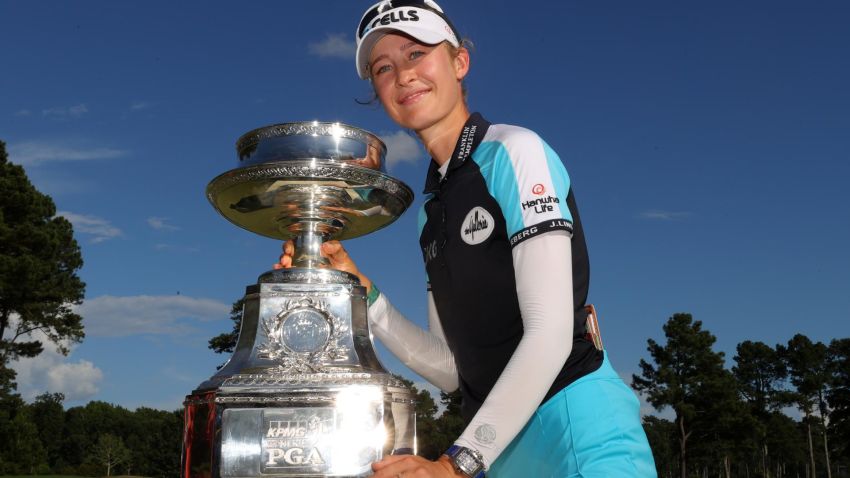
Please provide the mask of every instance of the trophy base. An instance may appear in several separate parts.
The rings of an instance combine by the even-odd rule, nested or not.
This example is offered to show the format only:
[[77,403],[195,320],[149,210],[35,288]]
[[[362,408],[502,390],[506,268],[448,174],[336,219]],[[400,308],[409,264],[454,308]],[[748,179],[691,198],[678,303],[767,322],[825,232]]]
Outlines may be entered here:
[[333,387],[305,387],[282,394],[233,394],[217,391],[188,396],[185,405],[183,468],[180,475],[186,478],[311,477],[357,478],[371,476],[371,464],[390,454],[415,454],[415,419],[414,402],[407,390],[387,383],[388,376],[356,380],[347,379],[348,385]]
[[389,454],[415,454],[415,400],[410,390],[386,372],[375,356],[368,327],[365,291],[355,276],[339,271],[296,268],[266,272],[246,292],[242,326],[236,350],[225,366],[186,397],[181,478],[217,478],[364,477],[372,475],[371,464]]

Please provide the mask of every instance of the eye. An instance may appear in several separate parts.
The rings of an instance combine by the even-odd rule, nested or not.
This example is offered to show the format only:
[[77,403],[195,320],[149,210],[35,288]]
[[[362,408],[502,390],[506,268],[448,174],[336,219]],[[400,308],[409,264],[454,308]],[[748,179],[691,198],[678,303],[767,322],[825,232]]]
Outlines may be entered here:
[[427,52],[423,50],[415,50],[410,52],[409,57],[410,60],[414,60],[419,58],[427,54]]
[[383,63],[385,64],[375,65],[373,66],[372,71],[373,76],[375,76],[391,71],[392,69],[391,65],[388,63]]

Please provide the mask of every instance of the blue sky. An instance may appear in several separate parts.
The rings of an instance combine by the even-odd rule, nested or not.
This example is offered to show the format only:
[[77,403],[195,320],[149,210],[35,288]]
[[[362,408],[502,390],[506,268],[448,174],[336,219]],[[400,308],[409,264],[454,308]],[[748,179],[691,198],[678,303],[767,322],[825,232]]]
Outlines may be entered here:
[[[444,1],[443,7],[475,46],[468,83],[470,107],[494,122],[517,124],[536,130],[560,154],[571,176],[588,239],[592,273],[590,297],[600,310],[604,340],[617,370],[626,377],[637,370],[649,337],[662,338],[662,324],[675,312],[690,312],[718,337],[717,348],[732,358],[736,344],[747,339],[776,344],[800,332],[821,341],[850,336],[850,195],[845,184],[850,172],[850,9],[845,2],[693,2],[573,1],[540,3]],[[353,31],[368,2],[341,1],[313,2],[0,2],[0,134],[14,162],[23,164],[36,187],[53,197],[59,211],[73,222],[84,256],[86,340],[64,358],[49,350],[37,359],[18,363],[19,389],[27,399],[45,390],[65,392],[70,406],[100,399],[132,408],[142,405],[172,410],[225,359],[207,350],[207,339],[230,329],[229,305],[276,260],[280,244],[234,227],[216,214],[203,195],[207,181],[236,166],[234,143],[242,133],[267,124],[305,120],[343,121],[380,134],[390,146],[388,170],[414,188],[419,207],[428,159],[413,139],[390,122],[378,106],[359,106],[354,100],[369,98],[369,85],[357,78],[353,65]],[[413,210],[390,227],[346,244],[360,265],[400,309],[420,324],[425,322],[424,279]],[[389,370],[411,374],[378,347]]]

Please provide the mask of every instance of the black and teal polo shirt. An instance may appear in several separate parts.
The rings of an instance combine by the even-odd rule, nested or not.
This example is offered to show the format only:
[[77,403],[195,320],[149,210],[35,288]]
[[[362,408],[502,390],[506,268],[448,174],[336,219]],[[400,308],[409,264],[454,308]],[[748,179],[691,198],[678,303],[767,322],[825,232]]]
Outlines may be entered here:
[[523,334],[523,325],[517,296],[512,249],[530,238],[553,231],[565,231],[572,236],[572,258],[574,310],[574,337],[564,337],[565,346],[572,340],[572,352],[547,394],[544,401],[575,380],[595,370],[601,365],[603,355],[584,339],[586,313],[584,309],[588,291],[589,264],[584,235],[569,177],[558,155],[534,132],[515,126],[489,123],[476,112],[466,122],[442,180],[437,162],[431,161],[425,188],[425,201],[419,215],[420,241],[429,283],[448,344],[455,357],[463,399],[463,416],[469,421],[484,401],[514,352]]

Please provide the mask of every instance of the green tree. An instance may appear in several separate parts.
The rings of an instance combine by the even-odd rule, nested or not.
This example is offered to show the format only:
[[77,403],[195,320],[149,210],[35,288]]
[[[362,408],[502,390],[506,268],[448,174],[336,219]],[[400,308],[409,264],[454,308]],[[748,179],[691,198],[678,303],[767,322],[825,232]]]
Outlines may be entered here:
[[0,448],[0,474],[13,474],[16,472],[15,455],[11,446],[6,444],[12,444],[16,438],[18,431],[18,425],[15,420],[18,414],[23,410],[26,405],[18,394],[6,394],[0,396],[0,444],[4,444]]
[[182,435],[182,417],[181,412],[169,412],[141,407],[132,414],[130,424],[126,430],[125,442],[131,451],[130,459],[124,462],[123,468],[127,474],[161,477],[177,475],[180,468],[180,454]]
[[105,434],[100,437],[91,452],[90,456],[91,460],[106,467],[106,477],[110,476],[113,468],[129,459],[130,453],[124,444],[121,438],[111,434]]
[[766,430],[764,446],[768,451],[767,455],[774,457],[768,462],[766,472],[763,476],[772,477],[795,476],[791,471],[796,470],[796,476],[801,476],[805,476],[804,470],[806,466],[807,459],[806,454],[805,433],[801,432],[801,424],[779,411],[775,411],[770,413],[765,425]]
[[850,469],[850,338],[833,339],[829,346],[829,359],[832,364],[833,377],[832,384],[827,395],[827,401],[832,410],[830,416],[829,431],[833,438],[833,447],[837,461],[836,466],[842,466],[845,470]]
[[734,361],[736,365],[732,367],[732,371],[738,383],[743,396],[758,415],[766,415],[769,411],[777,410],[786,404],[787,399],[783,393],[783,385],[787,375],[787,368],[778,351],[762,342],[755,342],[747,340],[737,345]]
[[208,348],[219,354],[228,353],[232,353],[235,349],[241,328],[245,299],[241,298],[233,303],[231,309],[230,318],[233,322],[233,327],[231,332],[221,334],[209,340]]
[[751,430],[754,434],[759,456],[759,465],[763,476],[769,476],[770,462],[768,454],[767,438],[768,430],[767,424],[771,417],[772,412],[779,410],[788,400],[787,395],[783,389],[787,371],[785,364],[777,350],[761,342],[755,342],[747,340],[739,344],[736,349],[737,353],[734,359],[736,365],[731,368],[741,394],[748,404],[753,418],[759,423]]
[[87,431],[88,421],[86,418],[86,409],[83,407],[73,407],[66,410],[65,414],[63,440],[61,454],[63,462],[68,466],[70,471],[84,463],[88,451],[94,443],[94,438],[89,438]]
[[648,415],[643,418],[643,427],[650,445],[653,454],[658,476],[665,478],[671,478],[678,467],[677,448],[677,427],[673,422],[656,416]]
[[824,454],[827,472],[827,476],[831,478],[826,422],[828,414],[828,408],[826,402],[826,392],[831,379],[831,372],[828,359],[828,348],[821,342],[813,343],[807,336],[797,333],[788,343],[786,347],[779,346],[780,352],[788,366],[790,380],[796,390],[793,395],[795,403],[804,414],[804,421],[807,426],[808,443],[812,475],[817,477],[811,426],[814,409],[818,410],[820,416],[821,428],[823,434]]
[[76,273],[83,264],[79,246],[73,237],[72,225],[65,218],[56,216],[56,208],[51,198],[39,192],[30,182],[23,168],[9,162],[4,143],[0,142],[0,245],[0,377],[7,385],[0,384],[0,388],[11,388],[14,375],[7,367],[10,361],[23,357],[35,357],[43,351],[43,343],[29,334],[40,330],[62,353],[68,353],[66,342],[80,342],[84,336],[81,317],[73,312],[72,305],[81,303],[85,286]]
[[125,408],[100,401],[91,401],[83,407],[74,407],[67,410],[65,418],[65,429],[62,454],[66,463],[75,466],[83,466],[90,456],[90,452],[101,436],[108,434],[118,437],[126,438],[128,431],[133,420],[133,414]]
[[649,402],[657,409],[661,410],[669,405],[677,415],[675,421],[678,431],[680,472],[682,478],[687,476],[688,441],[692,434],[715,417],[708,416],[703,396],[715,394],[717,383],[726,371],[723,368],[723,354],[712,350],[716,338],[706,330],[702,330],[702,321],[694,321],[691,314],[678,313],[670,317],[663,327],[667,342],[664,346],[652,339],[648,339],[648,350],[656,366],[640,359],[641,376],[633,375],[632,387],[645,394]]
[[59,463],[63,439],[65,411],[63,405],[64,395],[60,393],[43,393],[35,398],[34,402],[28,407],[31,411],[32,421],[37,430],[39,439],[47,455],[48,463],[53,470],[64,463]]
[[442,414],[436,419],[436,432],[434,438],[434,446],[441,454],[458,439],[465,429],[467,424],[463,418],[461,410],[462,400],[461,391],[457,390],[450,393],[440,392],[440,400],[441,404],[444,409]]
[[33,422],[31,412],[27,407],[23,407],[12,421],[12,439],[9,444],[9,461],[14,464],[13,470],[22,474],[34,474],[47,472],[47,455],[38,437],[38,430]]
[[707,370],[703,381],[700,385],[701,392],[696,403],[698,414],[695,424],[701,444],[711,444],[702,448],[702,455],[709,459],[711,464],[721,469],[726,478],[736,476],[733,472],[733,465],[747,460],[757,450],[757,435],[753,432],[758,429],[758,424],[750,412],[748,405],[740,399],[737,384],[731,372],[722,368],[713,371]]

